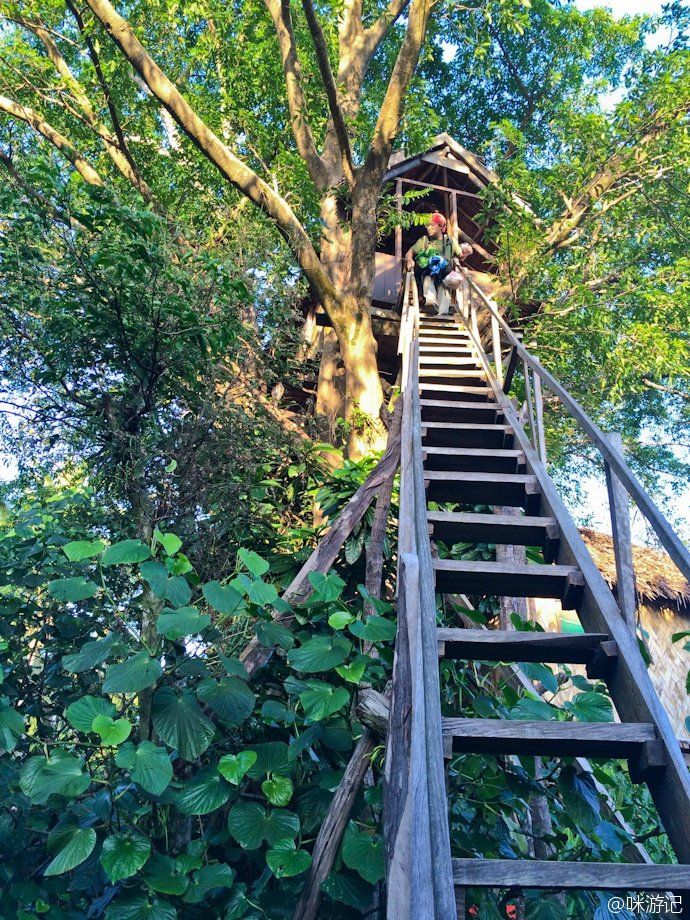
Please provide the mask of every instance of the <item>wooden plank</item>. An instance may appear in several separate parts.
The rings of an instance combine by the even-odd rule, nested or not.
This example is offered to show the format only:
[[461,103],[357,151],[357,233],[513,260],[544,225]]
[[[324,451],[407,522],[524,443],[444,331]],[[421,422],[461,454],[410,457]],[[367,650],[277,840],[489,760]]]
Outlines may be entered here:
[[520,632],[512,630],[441,628],[436,630],[439,649],[443,648],[443,657],[487,661],[588,664],[601,644],[609,640],[608,634],[570,634],[555,632]]
[[470,171],[469,167],[454,158],[446,156],[440,153],[432,152],[428,152],[421,155],[421,160],[435,166],[442,167],[464,175],[469,175]]
[[457,423],[425,422],[423,426],[422,435],[427,445],[481,448],[497,448],[502,449],[511,446],[512,440],[512,429],[508,426],[497,424],[493,425],[474,423]]
[[588,723],[545,721],[532,721],[451,717],[443,719],[443,730],[446,740],[446,753],[482,753],[494,755],[513,754],[527,756],[544,756],[557,757],[578,756],[623,759],[637,755],[644,745],[658,741],[654,726],[648,723]]
[[477,561],[466,562],[447,559],[438,559],[434,561],[437,590],[441,593],[461,592],[471,594],[486,594],[515,597],[547,597],[560,599],[564,609],[575,609],[583,595],[583,576],[577,567],[558,565],[530,565]]
[[503,380],[503,389],[506,394],[509,393],[517,366],[519,358],[519,352],[514,346],[510,353],[505,376]]
[[518,507],[524,507],[528,514],[533,515],[538,513],[541,493],[536,478],[528,474],[494,473],[441,470],[427,470],[425,474],[428,499],[437,502],[452,502],[481,503]]
[[422,417],[424,421],[474,422],[495,423],[499,420],[500,411],[495,403],[468,402],[459,400],[454,401],[432,400],[421,400]]
[[539,546],[543,549],[546,562],[550,562],[555,559],[559,543],[559,530],[555,518],[531,516],[520,516],[455,512],[441,512],[436,511],[428,513],[427,517],[434,537],[441,539],[448,544],[459,542],[483,542],[507,545]]
[[535,403],[536,425],[537,447],[541,462],[546,466],[547,460],[543,412],[543,397],[540,378],[538,374],[534,374],[533,379]]
[[437,384],[424,382],[420,388],[420,395],[424,397],[438,394],[438,396],[447,399],[453,399],[485,401],[495,401],[495,396],[493,391],[488,385],[474,386],[455,385],[445,383]]
[[[605,462],[605,470],[609,503],[616,570],[616,595],[621,612],[630,629],[635,633],[637,622],[637,596],[633,558],[628,493],[609,464]],[[606,437],[614,448],[621,453],[623,449],[622,436],[618,433],[610,432]]]
[[[686,765],[669,719],[655,692],[635,639],[623,619],[612,593],[592,559],[575,524],[523,429],[512,404],[493,377],[488,360],[477,341],[478,352],[497,399],[503,405],[506,418],[514,424],[516,440],[525,453],[530,471],[537,475],[542,489],[543,513],[555,516],[559,523],[562,538],[558,561],[577,565],[585,577],[585,589],[577,611],[584,626],[588,632],[609,632],[619,648],[618,663],[606,680],[618,714],[628,721],[647,721],[654,724],[666,751],[668,765],[662,778],[651,774],[648,785],[664,827],[680,862],[690,863],[690,781]],[[651,500],[645,505],[644,491],[610,444],[599,448],[650,522],[656,509],[654,528],[657,533],[670,531],[662,541],[667,549],[677,543],[675,561],[680,563],[685,549]],[[570,401],[569,410],[595,442],[597,437],[604,441],[603,435],[562,386],[536,362],[543,380],[562,402]],[[535,361],[512,335],[513,344]]]
[[510,887],[546,889],[625,891],[687,891],[690,887],[690,867],[670,864],[658,865],[615,863],[580,863],[560,861],[497,859],[453,859],[453,872],[456,885],[489,888]]
[[401,180],[403,183],[413,185],[419,187],[427,187],[453,193],[462,197],[473,199],[477,201],[482,201],[481,196],[475,193],[464,190],[446,187],[416,179],[412,179],[404,176]]

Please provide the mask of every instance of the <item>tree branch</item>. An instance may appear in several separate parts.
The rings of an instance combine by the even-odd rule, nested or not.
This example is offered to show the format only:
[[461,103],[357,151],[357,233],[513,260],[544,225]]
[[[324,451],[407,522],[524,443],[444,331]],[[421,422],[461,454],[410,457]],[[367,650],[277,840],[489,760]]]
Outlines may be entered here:
[[373,55],[390,28],[402,14],[409,4],[411,0],[390,0],[386,9],[374,23],[365,32],[365,44],[367,60]]
[[282,60],[285,84],[292,129],[300,156],[304,159],[313,182],[321,190],[328,186],[328,174],[325,163],[319,154],[306,115],[307,107],[302,88],[301,70],[298,58],[292,23],[289,0],[265,0],[266,6],[272,18],[277,36]]
[[315,293],[328,311],[337,313],[340,303],[339,295],[321,265],[317,254],[305,230],[287,202],[227,147],[196,113],[170,80],[147,53],[126,21],[117,13],[108,0],[87,0],[88,4],[107,32],[155,96],[169,112],[195,145],[233,186],[250,199],[273,220],[297,258]]
[[96,171],[71,143],[68,139],[47,122],[40,114],[33,109],[0,95],[0,110],[26,123],[45,138],[58,150],[64,155],[76,170],[89,185],[103,186],[103,181]]
[[334,129],[341,153],[343,173],[350,188],[354,187],[355,182],[352,156],[347,128],[340,103],[338,92],[331,67],[326,41],[315,11],[312,0],[302,0],[302,4],[315,47],[319,68],[326,93]]

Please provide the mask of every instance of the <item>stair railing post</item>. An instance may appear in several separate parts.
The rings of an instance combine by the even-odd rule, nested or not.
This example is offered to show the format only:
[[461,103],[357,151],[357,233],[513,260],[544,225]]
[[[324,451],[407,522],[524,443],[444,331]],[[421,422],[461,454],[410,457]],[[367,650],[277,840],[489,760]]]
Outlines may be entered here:
[[[605,469],[612,528],[612,533],[616,570],[616,592],[618,604],[622,614],[631,631],[635,633],[637,622],[637,595],[633,562],[629,502],[627,490],[605,460]],[[606,438],[613,448],[621,454],[623,445],[620,433],[613,432],[605,434]]]
[[503,372],[501,348],[500,327],[497,317],[491,312],[492,343],[493,353],[493,361],[496,379],[501,382],[503,378]]
[[525,396],[530,427],[530,437],[535,450],[538,450],[537,442],[535,418],[530,377],[530,368],[526,361],[523,360],[523,368],[525,387]]
[[533,372],[534,395],[535,401],[536,423],[536,430],[538,445],[538,453],[543,464],[546,465],[547,461],[547,456],[545,438],[543,410],[543,396],[540,377],[538,373]]

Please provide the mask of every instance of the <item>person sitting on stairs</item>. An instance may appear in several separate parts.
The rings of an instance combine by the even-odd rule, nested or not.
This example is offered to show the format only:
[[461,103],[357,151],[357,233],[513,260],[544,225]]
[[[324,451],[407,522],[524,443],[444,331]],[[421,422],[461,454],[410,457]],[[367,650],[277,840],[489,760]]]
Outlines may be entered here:
[[414,270],[415,263],[422,273],[423,283],[423,292],[426,306],[436,308],[438,315],[448,315],[450,306],[450,293],[443,283],[443,278],[451,271],[453,256],[463,261],[472,251],[472,246],[466,243],[460,244],[446,233],[447,223],[446,219],[440,212],[434,212],[430,217],[426,234],[416,241],[406,254],[406,264],[409,271]]

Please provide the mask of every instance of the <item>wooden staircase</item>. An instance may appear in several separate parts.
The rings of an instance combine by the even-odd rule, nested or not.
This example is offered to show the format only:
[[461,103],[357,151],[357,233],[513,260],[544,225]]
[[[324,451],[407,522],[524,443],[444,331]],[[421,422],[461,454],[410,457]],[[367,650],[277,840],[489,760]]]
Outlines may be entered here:
[[[466,319],[418,316],[415,286],[408,281],[401,335],[403,366],[403,456],[401,462],[401,488],[398,629],[386,770],[388,793],[384,798],[389,919],[442,920],[456,916],[454,887],[644,890],[672,891],[684,897],[684,916],[690,916],[690,780],[669,721],[655,694],[635,640],[559,496],[501,384],[502,355],[490,362],[479,336],[476,313]],[[628,761],[632,781],[647,783],[680,864],[676,865],[576,864],[572,862],[452,859],[443,778],[443,759],[462,752],[492,755],[588,756]],[[621,722],[614,723],[546,722],[440,717],[438,659],[585,664],[589,676],[606,682]],[[580,635],[437,627],[435,594],[458,594],[560,599],[563,608],[576,610],[586,632]],[[544,564],[444,560],[432,552],[435,541],[535,546],[543,550]],[[430,510],[428,503],[455,503],[466,507],[450,510]],[[517,515],[491,512],[497,505],[521,509]],[[466,508],[485,505],[485,512]],[[511,379],[515,361],[508,362]]]

